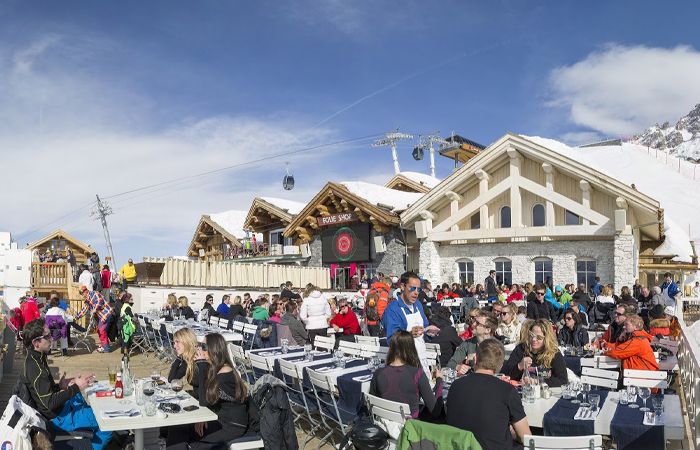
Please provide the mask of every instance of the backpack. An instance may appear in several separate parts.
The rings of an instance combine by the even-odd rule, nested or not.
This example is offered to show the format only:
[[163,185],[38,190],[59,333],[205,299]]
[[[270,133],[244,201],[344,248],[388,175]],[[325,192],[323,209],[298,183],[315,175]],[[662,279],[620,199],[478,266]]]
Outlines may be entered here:
[[30,433],[36,428],[46,430],[46,424],[42,416],[32,407],[26,404],[17,396],[13,395],[10,399],[0,419],[0,445],[3,448],[18,450],[28,450],[32,449],[32,445]]

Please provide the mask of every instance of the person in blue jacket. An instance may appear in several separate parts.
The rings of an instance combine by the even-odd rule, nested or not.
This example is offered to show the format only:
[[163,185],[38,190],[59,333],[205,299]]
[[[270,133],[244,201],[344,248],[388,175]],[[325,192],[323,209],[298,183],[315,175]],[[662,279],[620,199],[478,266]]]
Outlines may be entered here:
[[672,274],[668,271],[664,276],[664,283],[661,285],[662,297],[666,303],[665,306],[670,306],[675,308],[676,304],[676,297],[680,292],[679,288],[675,282],[672,278]]
[[594,298],[598,297],[601,293],[603,286],[600,281],[600,277],[596,276],[595,278],[595,282],[593,286],[591,286],[591,291],[593,295],[593,299]]

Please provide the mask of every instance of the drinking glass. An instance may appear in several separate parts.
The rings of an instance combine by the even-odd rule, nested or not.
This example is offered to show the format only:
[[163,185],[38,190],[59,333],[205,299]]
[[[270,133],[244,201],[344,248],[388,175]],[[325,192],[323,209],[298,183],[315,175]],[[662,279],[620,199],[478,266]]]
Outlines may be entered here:
[[156,382],[157,381],[160,379],[160,371],[157,369],[153,369],[151,373],[151,377],[152,381]]
[[589,394],[588,397],[588,401],[590,405],[590,410],[594,413],[598,412],[598,410],[600,399],[600,395],[598,394]]
[[108,373],[109,381],[112,386],[116,383],[116,375],[117,371],[116,367],[112,366],[108,366]]
[[662,411],[663,413],[663,397],[659,396],[652,398],[652,403],[653,409],[658,412],[659,416]]
[[566,383],[568,384],[563,384],[561,388],[562,389],[561,393],[562,391],[561,397],[566,400],[570,400],[571,399],[570,384]]
[[573,381],[570,385],[571,386],[572,396],[573,397],[572,402],[574,404],[579,404],[581,400],[578,400],[578,394],[581,388],[581,384],[577,381]]
[[636,386],[628,386],[627,389],[629,405],[628,404],[629,407],[634,409],[639,408],[639,406],[636,402],[637,393],[637,389]]
[[142,385],[143,381],[136,381],[136,385],[134,391],[136,404],[139,406],[143,406],[145,402],[145,396],[142,389],[143,389]]
[[171,383],[171,388],[177,395],[183,388],[183,383],[181,379],[173,379]]
[[522,389],[523,397],[526,403],[533,403],[535,402],[534,393],[534,387],[530,384],[523,384]]
[[643,401],[643,405],[640,409],[640,411],[646,412],[651,410],[647,407],[647,399],[651,396],[651,392],[650,388],[646,387],[641,387],[638,389],[638,393],[640,397]]
[[157,403],[151,399],[147,399],[147,400],[144,407],[144,411],[145,415],[151,417],[156,415],[157,411]]
[[304,352],[307,354],[311,352],[312,352],[313,348],[312,344],[307,343],[307,344],[304,345]]
[[621,390],[619,393],[619,397],[618,401],[620,405],[628,405],[629,400],[628,399],[628,394],[626,390]]
[[147,397],[147,401],[154,395],[155,391],[155,384],[154,382],[149,380],[145,380],[143,383],[142,390],[143,394]]
[[288,339],[285,338],[280,340],[282,353],[284,354],[288,353],[288,349],[289,343]]
[[590,405],[588,401],[588,395],[591,390],[591,385],[587,383],[583,383],[581,386],[582,394],[582,399],[583,401],[579,404],[583,407],[589,407]]

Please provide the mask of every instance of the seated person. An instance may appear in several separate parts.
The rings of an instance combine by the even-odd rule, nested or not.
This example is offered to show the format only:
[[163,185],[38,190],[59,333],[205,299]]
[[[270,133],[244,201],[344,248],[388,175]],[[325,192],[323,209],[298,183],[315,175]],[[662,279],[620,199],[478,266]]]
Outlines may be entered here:
[[500,321],[495,335],[501,337],[508,342],[505,343],[514,343],[519,341],[522,324],[517,318],[517,313],[518,307],[514,304],[509,304],[502,307],[500,314],[496,318]]
[[617,343],[603,343],[604,355],[621,360],[623,369],[648,370],[660,370],[650,343],[653,338],[650,334],[643,330],[643,321],[641,317],[637,315],[632,315],[626,318],[624,325],[624,332],[619,339]]
[[557,316],[557,314],[551,302],[545,300],[548,289],[544,284],[540,283],[534,286],[535,299],[527,302],[527,318],[532,320],[543,319],[554,321]]
[[661,305],[656,305],[649,310],[649,334],[655,337],[659,335],[663,337],[668,337],[670,334],[670,329],[671,321],[666,317],[665,308]]
[[290,300],[284,305],[285,313],[281,316],[280,324],[288,326],[295,342],[289,344],[304,345],[307,343],[309,338],[308,333],[304,325],[298,317],[299,313],[299,309],[296,302],[294,300]]
[[412,418],[418,418],[420,413],[420,400],[422,399],[425,411],[433,417],[438,417],[442,412],[443,407],[442,396],[443,383],[441,377],[437,377],[434,392],[430,387],[429,379],[423,370],[414,342],[414,338],[410,332],[400,330],[395,332],[391,337],[385,367],[376,370],[370,384],[369,393],[387,400],[405,403],[409,405]]
[[235,296],[229,308],[228,316],[229,320],[234,320],[238,317],[242,317],[245,318],[247,314],[245,309],[242,304],[242,300],[241,296]]
[[437,293],[437,301],[439,302],[446,299],[459,298],[460,298],[460,296],[454,292],[450,291],[450,286],[446,283],[445,283],[441,286],[441,290]]
[[[348,300],[345,298],[340,298],[337,303],[337,308],[338,312],[330,319],[329,324],[336,332],[336,338],[353,342],[354,342],[354,336],[362,333],[361,332],[359,322],[357,317],[350,307]],[[342,335],[338,334],[338,332],[342,327]]]
[[483,313],[475,319],[474,326],[474,337],[468,340],[463,341],[455,351],[453,357],[447,362],[447,367],[456,370],[458,375],[465,375],[471,368],[478,344],[488,338],[494,337],[498,324],[497,320],[490,313]]
[[195,319],[195,314],[191,307],[189,306],[187,296],[180,296],[178,299],[179,312],[179,316],[187,320],[191,319]]
[[505,352],[503,346],[497,339],[489,338],[480,343],[476,350],[474,371],[458,379],[452,384],[448,393],[446,421],[448,425],[472,432],[484,449],[505,449],[522,448],[522,445],[514,443],[514,439],[519,443],[523,443],[523,437],[531,433],[525,412],[519,394],[513,386],[495,377],[494,374],[500,371],[503,364]]
[[268,320],[270,317],[269,309],[270,303],[266,298],[262,297],[256,300],[254,309],[252,314],[252,318],[258,320]]
[[560,345],[565,346],[582,347],[590,342],[587,330],[585,329],[580,321],[580,314],[573,309],[567,309],[564,315],[564,325],[557,333],[558,340]]
[[460,334],[460,338],[464,340],[471,339],[474,335],[474,328],[476,319],[481,315],[485,314],[480,308],[476,307],[468,310],[468,316],[466,325],[464,332]]
[[586,328],[590,327],[589,326],[588,314],[586,312],[585,306],[581,304],[579,298],[572,298],[569,303],[569,308],[577,312],[579,319],[580,323]]
[[624,324],[631,310],[631,306],[622,304],[616,307],[614,311],[614,316],[613,320],[601,338],[594,341],[594,346],[600,349],[601,342],[610,343],[616,343],[623,331]]
[[277,323],[281,323],[281,316],[284,311],[284,310],[281,304],[273,302],[270,306],[269,309],[269,321]]
[[[559,350],[552,324],[548,320],[541,319],[533,321],[529,320],[524,323],[521,335],[521,341],[515,348],[501,371],[515,380],[521,380],[525,369],[528,368],[537,369],[540,374],[545,373],[545,380],[550,387],[558,387],[568,382],[567,370],[564,358]],[[550,373],[546,377],[546,372]]]
[[248,427],[248,413],[247,409],[248,389],[235,369],[228,352],[226,342],[221,334],[214,333],[206,335],[206,342],[197,349],[196,359],[199,390],[199,404],[212,410],[217,416],[217,420],[208,422],[173,427],[169,429],[166,448],[170,450],[179,449],[205,449],[215,448],[245,434]]
[[69,433],[78,429],[84,429],[95,431],[91,442],[93,449],[100,450],[104,448],[112,437],[112,432],[98,430],[99,426],[92,410],[87,404],[80,391],[88,387],[95,379],[94,373],[86,376],[79,375],[73,378],[60,377],[59,384],[55,382],[47,361],[47,355],[50,351],[51,343],[49,330],[45,323],[44,319],[36,319],[25,325],[23,332],[23,340],[27,349],[27,355],[25,361],[23,380],[26,384],[30,395],[35,404],[36,408],[56,429]]
[[456,330],[451,321],[452,315],[448,307],[440,306],[430,318],[429,323],[439,328],[439,333],[434,336],[425,335],[426,342],[440,345],[440,362],[441,366],[445,366],[453,355],[456,349],[462,342],[458,335]]

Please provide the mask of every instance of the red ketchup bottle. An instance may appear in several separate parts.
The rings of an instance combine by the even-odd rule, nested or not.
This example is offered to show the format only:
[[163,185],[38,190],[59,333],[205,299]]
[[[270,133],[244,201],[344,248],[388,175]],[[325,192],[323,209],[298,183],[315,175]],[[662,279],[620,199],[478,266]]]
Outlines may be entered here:
[[121,372],[118,372],[117,374],[114,392],[115,392],[115,398],[120,399],[122,399],[124,395],[123,389],[122,376]]

